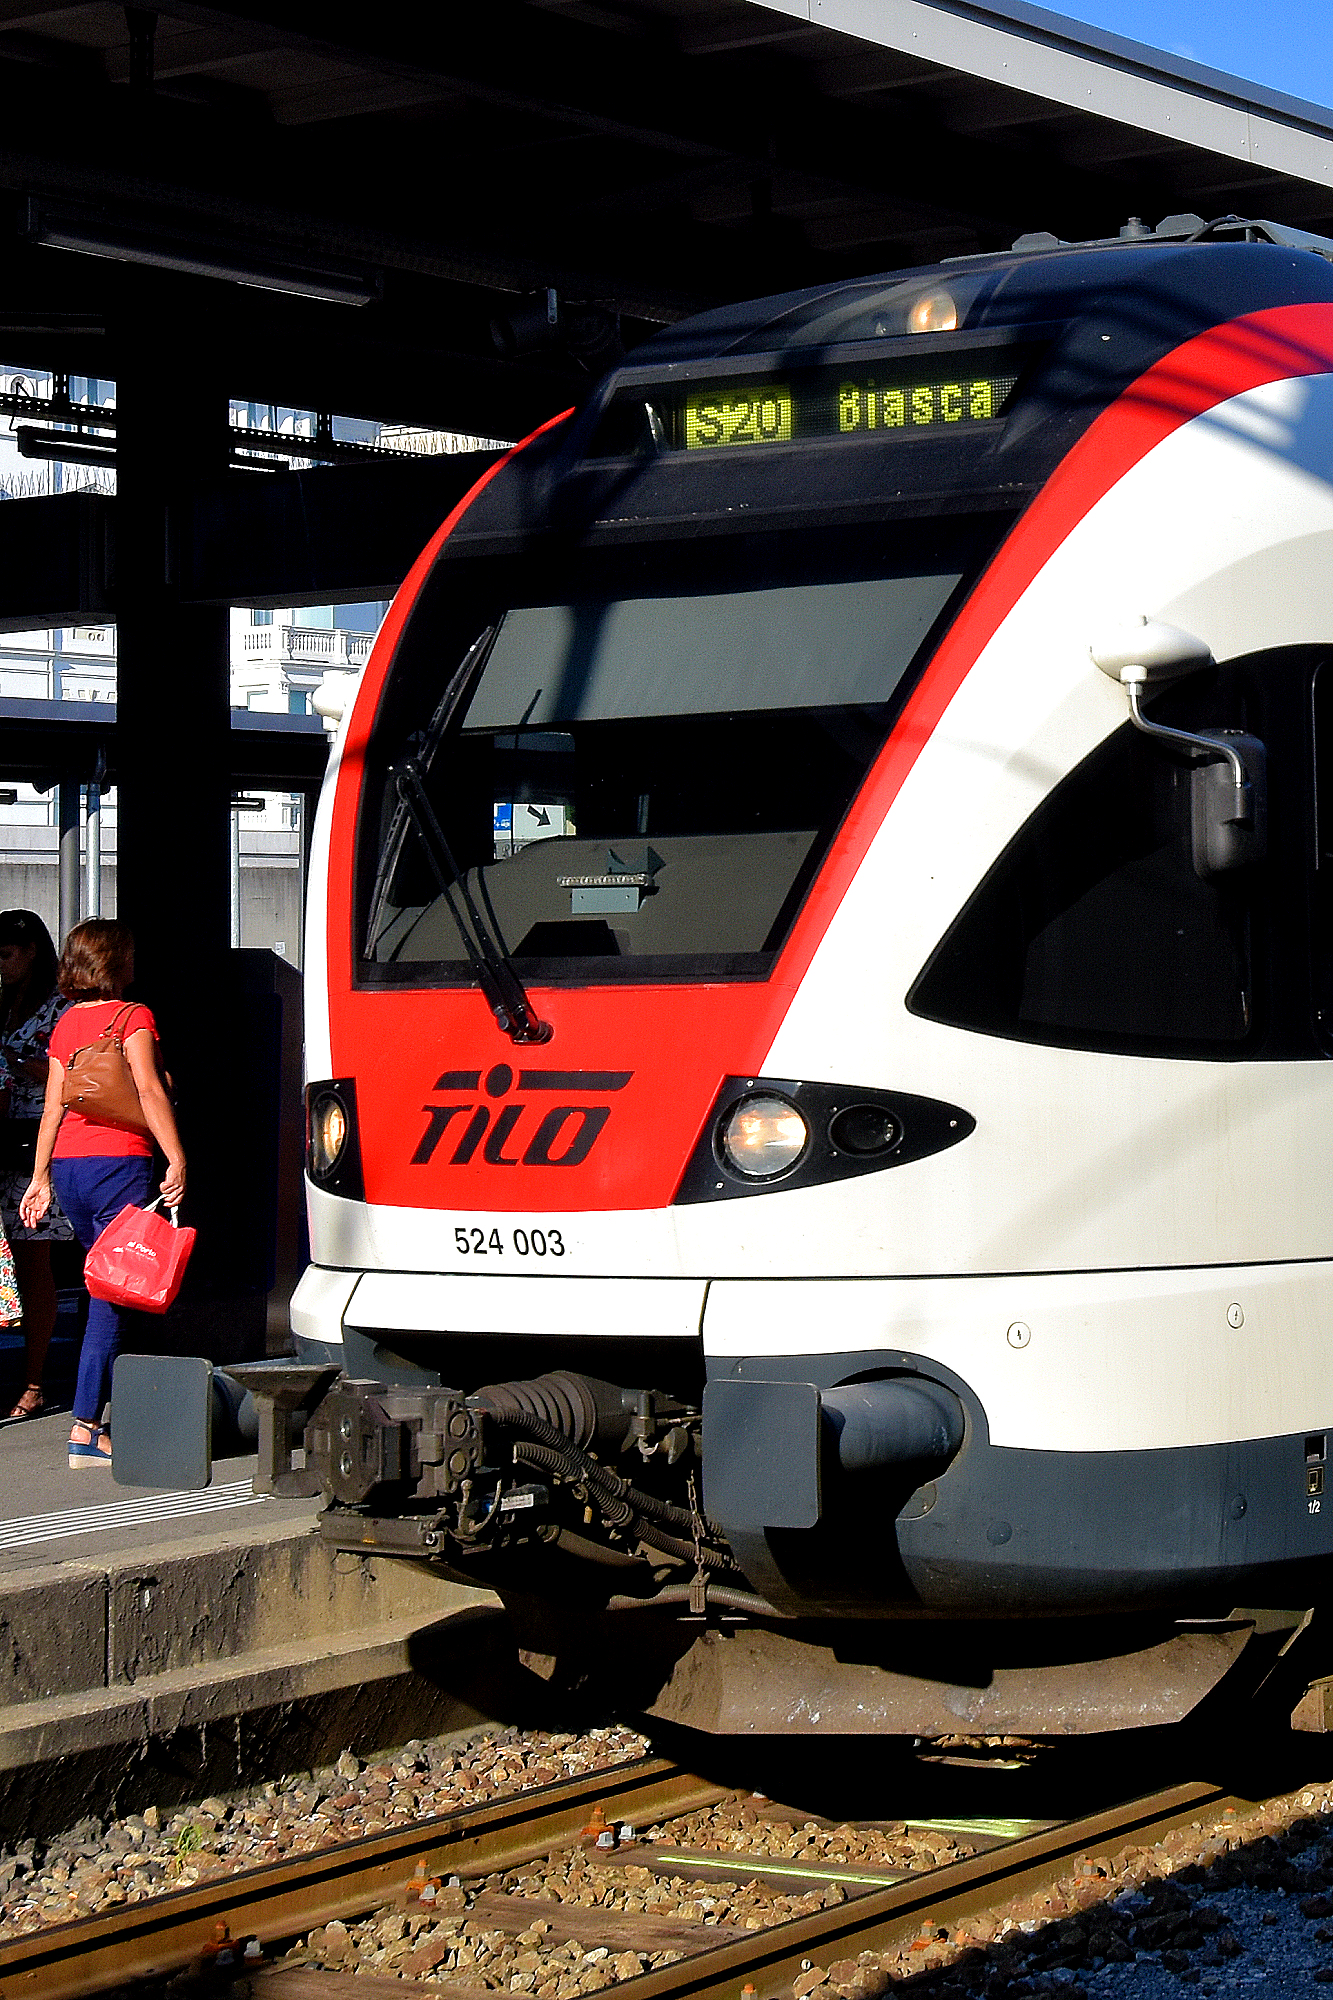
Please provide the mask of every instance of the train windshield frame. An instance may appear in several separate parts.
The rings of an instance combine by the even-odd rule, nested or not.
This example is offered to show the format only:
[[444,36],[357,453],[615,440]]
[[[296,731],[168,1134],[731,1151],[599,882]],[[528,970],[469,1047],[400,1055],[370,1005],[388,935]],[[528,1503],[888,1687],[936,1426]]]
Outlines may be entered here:
[[474,984],[476,974],[453,903],[471,901],[526,983],[542,986],[765,978],[826,854],[922,668],[1010,521],[994,513],[688,544],[669,539],[631,550],[548,551],[519,563],[439,562],[418,599],[389,672],[368,749],[358,837],[357,983],[435,987]]

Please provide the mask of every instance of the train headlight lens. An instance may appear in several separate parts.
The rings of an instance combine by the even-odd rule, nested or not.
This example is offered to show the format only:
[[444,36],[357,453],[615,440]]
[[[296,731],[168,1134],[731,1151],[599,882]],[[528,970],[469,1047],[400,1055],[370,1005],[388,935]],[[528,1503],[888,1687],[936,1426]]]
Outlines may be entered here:
[[957,305],[951,294],[943,289],[922,295],[914,303],[908,313],[908,330],[913,333],[934,333],[957,330],[959,322]]
[[772,1179],[790,1169],[804,1154],[809,1140],[809,1128],[801,1112],[790,1102],[774,1095],[748,1097],[732,1108],[723,1121],[719,1135],[720,1149],[727,1165],[748,1179]]
[[332,1172],[343,1152],[348,1136],[348,1118],[346,1108],[336,1092],[323,1092],[311,1105],[309,1143],[311,1172],[318,1179],[325,1178]]

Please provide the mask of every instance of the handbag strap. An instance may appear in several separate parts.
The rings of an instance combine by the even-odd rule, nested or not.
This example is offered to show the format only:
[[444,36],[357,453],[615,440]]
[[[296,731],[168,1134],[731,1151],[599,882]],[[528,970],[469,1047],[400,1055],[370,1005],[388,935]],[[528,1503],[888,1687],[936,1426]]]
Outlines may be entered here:
[[127,1016],[133,1012],[139,1003],[129,1001],[121,1006],[98,1038],[99,1040],[110,1039],[117,1041],[123,1050],[124,1040],[124,1035],[116,1032],[118,1024],[123,1016]]
[[100,1042],[113,1041],[124,1055],[124,1036],[116,1033],[117,1024],[122,1017],[132,1013],[140,1003],[129,1002],[123,1004],[113,1016],[108,1024],[92,1041],[73,1050],[65,1060],[64,1067],[71,1071],[76,1060],[87,1049],[96,1047]]
[[[173,1228],[179,1228],[179,1206],[171,1206],[168,1211]],[[164,1198],[160,1195],[146,1205],[144,1212],[150,1213],[162,1206]]]

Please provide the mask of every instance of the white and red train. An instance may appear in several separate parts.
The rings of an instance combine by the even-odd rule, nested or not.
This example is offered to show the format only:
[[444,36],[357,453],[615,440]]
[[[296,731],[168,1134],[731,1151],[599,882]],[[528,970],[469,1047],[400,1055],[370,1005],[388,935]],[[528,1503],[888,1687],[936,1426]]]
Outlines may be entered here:
[[[292,1307],[298,1354],[343,1370],[306,1427],[307,1458],[331,1501],[326,1531],[564,1602],[731,1606],[802,1644],[836,1628],[897,1698],[847,1726],[928,1729],[941,1682],[998,1688],[1017,1633],[1046,1696],[950,1713],[1077,1727],[1079,1660],[1195,1656],[1195,1700],[1249,1630],[1235,1607],[1313,1604],[1333,1558],[1333,1499],[1323,1488],[1333,1389],[1333,246],[1267,227],[1232,225],[1096,246],[1051,246],[793,294],[702,316],[641,347],[579,413],[549,425],[486,475],[428,546],[394,603],[336,743],[314,836],[306,961],[310,1264]],[[975,1670],[926,1666],[954,1640]]]

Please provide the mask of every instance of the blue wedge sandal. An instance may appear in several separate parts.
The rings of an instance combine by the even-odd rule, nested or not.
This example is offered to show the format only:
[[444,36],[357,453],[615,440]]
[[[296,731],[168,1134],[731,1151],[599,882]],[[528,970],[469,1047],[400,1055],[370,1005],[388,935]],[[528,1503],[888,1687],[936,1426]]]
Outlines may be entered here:
[[[111,1441],[109,1431],[99,1424],[91,1424],[80,1421],[75,1424],[68,1446],[68,1461],[72,1470],[100,1464],[111,1465]],[[77,1436],[79,1432],[87,1433],[86,1440]]]

